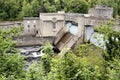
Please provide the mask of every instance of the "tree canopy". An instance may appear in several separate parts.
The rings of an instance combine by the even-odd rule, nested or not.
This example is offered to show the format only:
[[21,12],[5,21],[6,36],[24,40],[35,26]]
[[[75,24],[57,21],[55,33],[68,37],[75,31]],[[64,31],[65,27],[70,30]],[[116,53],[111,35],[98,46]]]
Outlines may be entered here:
[[96,0],[98,1],[94,0],[0,0],[0,19],[1,21],[12,20],[20,20],[24,17],[35,17],[39,15],[39,10],[40,12],[41,7],[43,4],[43,2],[48,13],[49,12],[56,12],[62,10],[67,11],[65,12],[80,13],[87,13],[89,8],[94,6],[98,4],[110,6],[114,8],[114,17],[119,17],[120,15],[120,4],[119,6],[120,0]]
[[0,30],[0,80],[3,78],[5,78],[2,80],[10,80],[21,79],[25,77],[25,72],[24,63],[25,65],[24,57],[20,55],[18,50],[15,48],[16,43],[17,42],[13,41],[13,37],[17,36],[18,34],[21,30],[21,28],[13,28],[13,29],[6,31],[8,30]]

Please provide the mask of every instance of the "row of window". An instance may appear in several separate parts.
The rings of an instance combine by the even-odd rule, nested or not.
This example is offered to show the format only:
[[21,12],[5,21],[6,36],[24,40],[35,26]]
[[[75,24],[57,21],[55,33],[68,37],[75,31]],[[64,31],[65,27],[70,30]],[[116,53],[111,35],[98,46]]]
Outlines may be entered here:
[[[35,29],[36,27],[36,25],[32,25],[34,26]],[[28,25],[28,28],[30,28],[30,25]]]
[[[36,25],[32,25],[34,26],[34,33],[36,30]],[[30,25],[28,25],[28,29],[29,27],[28,32],[30,32]]]

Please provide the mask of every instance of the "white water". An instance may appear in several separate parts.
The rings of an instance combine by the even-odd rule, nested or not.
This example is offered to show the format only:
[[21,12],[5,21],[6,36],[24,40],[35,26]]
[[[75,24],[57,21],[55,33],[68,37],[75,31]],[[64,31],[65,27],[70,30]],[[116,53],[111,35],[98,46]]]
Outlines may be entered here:
[[78,32],[78,26],[74,25],[70,22],[69,22],[65,25],[67,26],[67,30],[74,35],[76,35]]

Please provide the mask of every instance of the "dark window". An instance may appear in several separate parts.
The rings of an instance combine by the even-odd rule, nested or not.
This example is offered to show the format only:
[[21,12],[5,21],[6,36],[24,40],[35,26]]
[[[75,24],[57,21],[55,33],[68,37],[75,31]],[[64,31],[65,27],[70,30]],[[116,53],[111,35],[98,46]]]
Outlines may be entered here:
[[30,25],[28,25],[28,28],[30,28]]
[[34,28],[36,28],[36,25],[34,25]]
[[36,25],[34,25],[34,33],[36,30]]

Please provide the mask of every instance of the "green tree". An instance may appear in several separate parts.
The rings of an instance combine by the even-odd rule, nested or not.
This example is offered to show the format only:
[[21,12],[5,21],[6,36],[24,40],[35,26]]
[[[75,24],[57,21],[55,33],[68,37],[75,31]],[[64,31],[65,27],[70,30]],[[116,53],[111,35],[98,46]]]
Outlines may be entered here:
[[0,7],[1,5],[0,12],[0,17],[1,19],[0,20],[5,20],[7,17],[8,16],[5,10],[3,9],[5,9],[4,2],[3,0],[0,0]]
[[33,64],[29,66],[31,67],[29,67],[27,72],[26,75],[26,80],[45,80],[45,75],[46,77],[45,72],[45,71],[42,64],[41,63],[36,61],[37,62],[31,63]]
[[51,70],[51,61],[53,53],[52,47],[50,43],[47,43],[43,46],[43,50],[44,54],[41,58],[41,61],[37,61],[35,62],[31,65],[30,66],[28,69],[28,71],[26,75],[26,79],[29,80],[46,80],[46,77]]
[[106,42],[106,49],[103,56],[105,60],[105,67],[106,71],[105,69],[106,80],[119,80],[120,72],[120,64],[119,63],[120,59],[119,61],[120,55],[120,33],[119,32],[115,32],[113,28],[114,25],[113,22],[110,21],[105,24],[103,25],[100,25],[97,29],[98,32],[105,35],[103,36],[105,37],[104,39]]
[[26,17],[38,17],[39,15],[40,6],[38,0],[33,0],[30,2],[29,2],[25,0],[24,0],[21,13],[20,12],[19,16]]
[[48,1],[46,1],[45,4],[45,6],[48,12],[57,12],[57,8],[56,8],[55,4]]
[[19,12],[19,7],[16,1],[17,0],[7,0],[3,1],[5,0],[0,0],[1,7],[0,10],[0,18],[3,20],[15,20]]
[[25,0],[24,0],[23,4],[22,11],[20,14],[23,16],[21,17],[32,17],[33,16],[32,13],[32,6],[29,4],[31,3],[29,3]]
[[97,31],[102,34],[104,34],[105,38],[104,36],[104,40],[106,41],[106,52],[104,56],[105,58],[105,60],[111,60],[115,58],[119,58],[120,56],[120,33],[115,31],[114,32],[114,27],[112,27],[116,25],[112,23],[114,22],[111,20],[109,21],[105,24],[103,24],[97,27]]
[[39,15],[40,6],[38,0],[34,0],[31,2],[32,10],[32,16],[36,17],[40,16]]
[[90,4],[90,7],[95,7],[93,6],[97,5],[101,4],[101,0],[90,0],[86,1]]
[[54,52],[53,53],[52,47],[50,43],[46,43],[44,47],[43,48],[44,54],[41,59],[42,63],[41,63],[45,71],[46,76],[50,71],[51,69],[51,64],[52,56]]
[[103,55],[104,50],[100,48],[95,46],[96,45],[90,44],[82,44],[78,46],[77,45],[76,55],[80,57],[82,61],[82,62],[87,61],[89,65],[92,65],[93,67],[98,66],[100,70],[104,71],[102,70],[104,70],[104,65],[103,67],[104,61],[104,59],[102,55]]
[[1,30],[0,33],[0,43],[1,41],[0,46],[1,44],[0,51],[0,68],[1,66],[0,71],[0,76],[4,76],[4,77],[8,79],[6,80],[21,79],[25,77],[24,74],[25,74],[24,65],[25,61],[24,63],[24,57],[20,56],[19,52],[18,51],[15,47],[16,42],[14,40],[13,42],[13,37],[17,36],[19,34],[16,32],[21,31],[21,28],[13,28],[13,29],[6,31],[8,30]]
[[120,78],[120,62],[119,64],[120,60],[120,59],[112,59],[114,60],[107,63],[108,64],[107,69],[107,75],[106,73],[107,79],[105,80],[119,80]]
[[62,53],[58,54],[57,56],[52,59],[51,66],[51,71],[48,73],[47,80],[97,80],[101,79],[101,74],[99,69],[97,68],[99,67],[93,67],[86,62],[84,61],[83,63],[81,59],[79,59],[81,58],[77,56],[70,51],[64,54],[65,53]]
[[89,8],[89,6],[88,2],[87,2],[84,0],[65,0],[63,1],[65,5],[66,5],[64,10],[67,12],[81,13],[87,13]]

